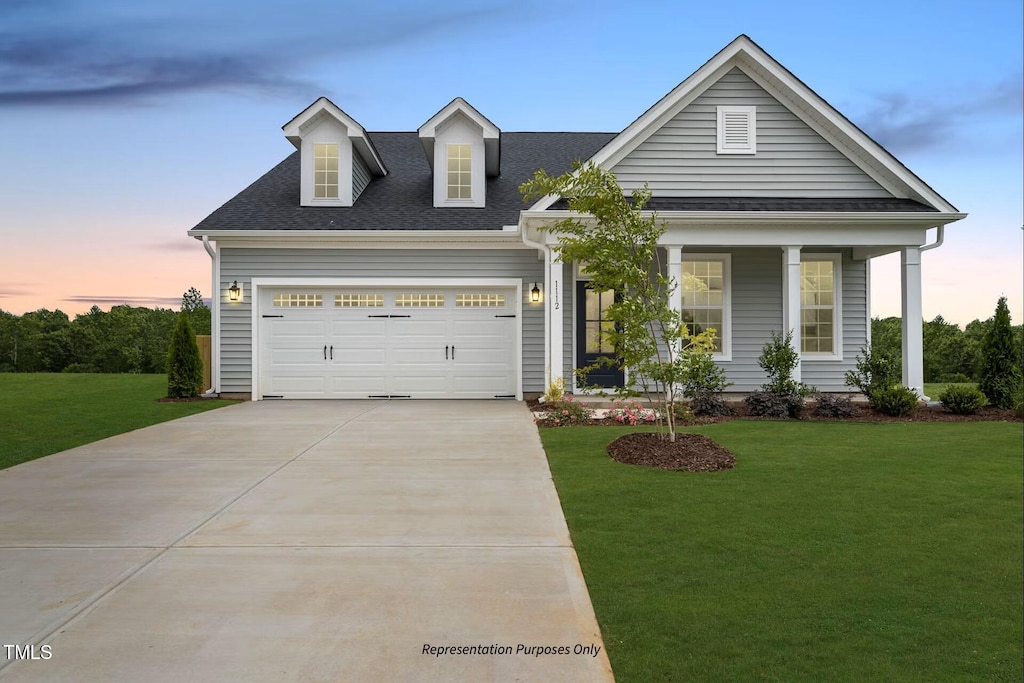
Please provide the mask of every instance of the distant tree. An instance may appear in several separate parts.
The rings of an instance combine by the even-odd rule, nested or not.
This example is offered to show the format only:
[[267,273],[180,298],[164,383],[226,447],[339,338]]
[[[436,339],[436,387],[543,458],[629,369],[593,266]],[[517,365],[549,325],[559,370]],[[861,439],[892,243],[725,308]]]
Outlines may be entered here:
[[898,367],[902,361],[902,319],[894,316],[885,318],[874,318],[871,322],[871,347],[874,352],[891,359],[895,359]]
[[998,300],[992,325],[982,341],[982,366],[979,387],[992,405],[1003,408],[1014,408],[1022,399],[1021,394],[1022,376],[1020,366],[1021,347],[1014,344],[1014,335],[1005,296]]
[[199,350],[186,311],[178,314],[171,340],[167,361],[168,387],[168,398],[189,398],[199,396],[203,377],[203,366]]
[[19,318],[13,314],[0,310],[0,372],[12,372],[16,370]]
[[197,335],[207,335],[211,334],[211,312],[209,307],[205,303],[200,292],[195,287],[191,287],[188,291],[185,292],[182,299],[181,310],[189,315],[190,321],[194,330]]
[[958,325],[946,322],[941,315],[923,324],[923,366],[925,382],[972,382],[977,350],[973,345],[973,341],[966,338]]

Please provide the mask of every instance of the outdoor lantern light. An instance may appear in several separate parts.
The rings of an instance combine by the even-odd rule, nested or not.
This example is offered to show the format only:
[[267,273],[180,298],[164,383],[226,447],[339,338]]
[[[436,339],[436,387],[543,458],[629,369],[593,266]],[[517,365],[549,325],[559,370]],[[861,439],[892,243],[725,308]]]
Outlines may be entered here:
[[242,291],[237,282],[238,281],[234,281],[232,285],[228,290],[229,301],[234,302],[239,302],[241,299]]
[[531,302],[535,303],[539,303],[541,300],[541,291],[538,283],[534,283],[533,287],[530,292]]

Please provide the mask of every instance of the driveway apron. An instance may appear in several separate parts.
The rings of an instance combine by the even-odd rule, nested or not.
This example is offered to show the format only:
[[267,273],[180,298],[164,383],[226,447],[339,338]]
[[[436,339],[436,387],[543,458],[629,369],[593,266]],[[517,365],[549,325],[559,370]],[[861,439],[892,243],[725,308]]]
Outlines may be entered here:
[[524,404],[508,401],[266,401],[236,405],[125,434],[0,471],[0,681],[273,681],[612,681],[611,670],[537,432]]

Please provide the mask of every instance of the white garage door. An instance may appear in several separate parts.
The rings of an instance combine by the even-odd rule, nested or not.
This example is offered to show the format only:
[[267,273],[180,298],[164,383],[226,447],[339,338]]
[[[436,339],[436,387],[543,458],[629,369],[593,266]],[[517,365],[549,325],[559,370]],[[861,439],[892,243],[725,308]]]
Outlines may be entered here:
[[260,295],[260,398],[365,398],[372,397],[455,398],[515,397],[516,391],[516,291],[493,288],[434,288],[421,286],[398,288],[263,288]]

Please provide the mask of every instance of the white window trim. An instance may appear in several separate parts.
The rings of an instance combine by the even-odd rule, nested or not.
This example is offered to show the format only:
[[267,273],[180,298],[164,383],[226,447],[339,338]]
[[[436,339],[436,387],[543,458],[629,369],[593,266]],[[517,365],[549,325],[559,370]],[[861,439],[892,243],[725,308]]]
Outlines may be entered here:
[[[833,265],[833,279],[834,295],[833,308],[834,352],[830,353],[800,351],[801,361],[815,362],[824,361],[831,362],[843,360],[843,314],[842,310],[843,290],[842,265],[842,253],[815,253],[801,252],[801,263],[820,261],[831,261]],[[800,312],[798,318],[802,325],[802,315],[803,305],[801,304]]]
[[[716,118],[716,137],[718,154],[733,154],[752,155],[756,154],[756,135],[757,131],[755,106],[718,106]],[[746,116],[747,130],[747,144],[740,146],[727,144],[725,134],[725,118],[727,114],[742,114]]]
[[712,357],[715,361],[724,362],[732,361],[732,317],[731,253],[712,253],[688,252],[683,247],[682,256],[682,263],[701,261],[720,261],[723,265],[723,296],[722,351],[713,353]]
[[[451,142],[445,144],[445,180],[444,187],[445,191],[444,198],[445,203],[459,204],[460,203],[472,203],[476,200],[473,195],[473,169],[475,161],[473,151],[473,144],[469,142]],[[451,152],[453,147],[469,147],[469,162],[470,166],[469,170],[470,180],[469,187],[470,197],[450,197],[448,194],[453,186],[448,182],[449,176],[448,165],[451,159]],[[455,187],[463,187],[459,185]]]

